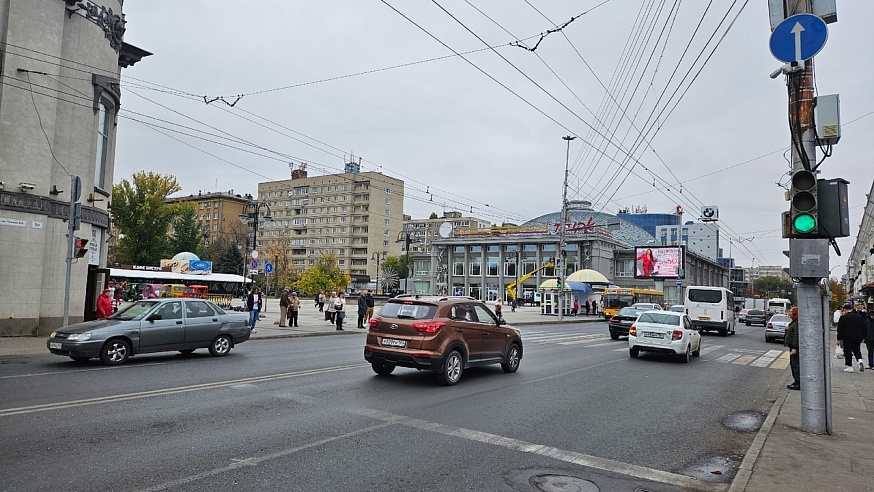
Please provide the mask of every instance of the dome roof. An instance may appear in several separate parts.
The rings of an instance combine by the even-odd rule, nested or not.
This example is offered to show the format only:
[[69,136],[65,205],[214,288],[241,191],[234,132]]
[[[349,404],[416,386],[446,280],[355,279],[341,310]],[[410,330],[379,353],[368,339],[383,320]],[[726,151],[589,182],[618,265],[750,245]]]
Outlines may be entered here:
[[592,284],[609,284],[609,280],[604,275],[597,271],[592,269],[583,269],[575,272],[566,277],[567,282],[568,281],[589,283]]
[[[629,247],[650,244],[655,238],[642,228],[618,216],[607,213],[594,211],[591,206],[591,202],[572,200],[568,202],[568,222],[572,225],[568,233],[572,237],[577,234],[583,234],[584,230],[574,231],[578,227],[591,226],[609,228],[613,238]],[[522,225],[546,224],[551,226],[560,223],[561,211],[556,211],[532,219]],[[614,225],[618,225],[618,230]]]
[[198,261],[199,257],[195,254],[191,252],[182,252],[177,254],[171,259],[176,260],[187,260],[192,261],[190,260]]

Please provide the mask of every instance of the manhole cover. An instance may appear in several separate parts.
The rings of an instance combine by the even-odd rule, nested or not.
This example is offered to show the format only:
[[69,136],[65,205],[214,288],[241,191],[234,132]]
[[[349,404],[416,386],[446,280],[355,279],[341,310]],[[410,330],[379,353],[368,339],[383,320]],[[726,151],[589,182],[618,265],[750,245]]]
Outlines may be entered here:
[[541,491],[548,492],[599,492],[600,490],[593,482],[578,477],[554,474],[542,474],[531,477],[530,482],[532,486]]

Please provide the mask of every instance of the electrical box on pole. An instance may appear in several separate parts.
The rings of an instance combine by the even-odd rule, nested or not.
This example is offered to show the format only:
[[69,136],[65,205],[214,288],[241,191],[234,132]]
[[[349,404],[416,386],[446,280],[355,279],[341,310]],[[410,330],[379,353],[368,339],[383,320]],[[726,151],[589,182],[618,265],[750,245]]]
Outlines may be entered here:
[[818,145],[823,146],[836,144],[840,139],[841,134],[840,121],[840,103],[838,94],[818,96],[814,99],[814,117],[816,128],[816,140]]

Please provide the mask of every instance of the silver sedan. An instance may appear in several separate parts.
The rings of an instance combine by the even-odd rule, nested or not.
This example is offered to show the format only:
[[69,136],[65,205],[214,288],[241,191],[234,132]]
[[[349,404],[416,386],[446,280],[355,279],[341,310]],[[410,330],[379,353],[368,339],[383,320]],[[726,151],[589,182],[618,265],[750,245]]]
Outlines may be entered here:
[[791,318],[789,316],[781,314],[776,314],[771,317],[766,324],[765,335],[765,341],[770,342],[785,339],[785,333],[788,327],[791,322]]
[[248,315],[244,313],[227,313],[213,303],[203,299],[185,298],[163,298],[137,301],[106,319],[73,324],[60,328],[51,334],[47,342],[47,347],[52,354],[69,357],[76,361],[85,361],[92,358],[99,358],[105,365],[123,364],[131,355],[177,350],[183,354],[189,354],[198,348],[207,348],[213,356],[223,356],[228,354],[232,347],[249,339]]

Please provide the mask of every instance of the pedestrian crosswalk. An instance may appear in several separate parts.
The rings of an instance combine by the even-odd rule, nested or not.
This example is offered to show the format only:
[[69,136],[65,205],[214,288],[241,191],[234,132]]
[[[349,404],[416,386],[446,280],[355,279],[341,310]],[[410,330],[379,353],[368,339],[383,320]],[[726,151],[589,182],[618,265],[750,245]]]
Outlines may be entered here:
[[[702,346],[701,357],[702,361],[762,368],[776,369],[780,370],[785,369],[789,366],[789,351],[779,349],[763,350],[735,347],[729,347],[719,344],[709,344],[705,341]],[[523,342],[527,345],[546,345],[551,344],[563,346],[575,346],[579,348],[614,347],[613,352],[628,352],[627,342],[623,339],[619,341],[610,340],[608,334],[569,334],[565,332],[539,332],[523,334]]]

